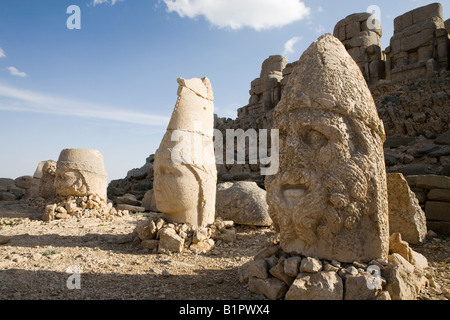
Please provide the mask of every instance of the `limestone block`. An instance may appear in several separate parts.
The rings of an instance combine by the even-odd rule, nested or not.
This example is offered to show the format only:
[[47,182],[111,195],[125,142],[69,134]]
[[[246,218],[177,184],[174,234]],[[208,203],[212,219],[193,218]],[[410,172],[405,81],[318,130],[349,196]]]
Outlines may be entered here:
[[[450,145],[450,130],[446,132],[438,137],[434,142],[435,144],[442,145]],[[448,21],[450,21],[449,19]]]
[[262,294],[271,300],[278,300],[283,298],[288,290],[288,286],[282,281],[276,278],[263,279],[253,278],[253,277],[249,279],[248,286],[250,291],[257,294]]
[[284,265],[284,273],[289,276],[294,278],[297,277],[298,274],[300,269],[299,269],[301,261],[302,261],[301,257],[292,257],[287,259],[286,258]]
[[421,291],[425,285],[423,271],[416,268],[399,254],[394,253],[393,255],[389,256],[389,263],[387,267],[382,270],[382,275],[387,281],[386,289],[389,293],[393,301],[394,300],[415,300],[417,296]]
[[309,273],[300,273],[294,282],[290,287],[285,297],[286,300],[343,300],[344,295],[343,294],[344,288],[342,280],[337,274],[336,272],[328,272],[325,271],[313,274]]
[[134,206],[141,206],[141,201],[137,200],[135,195],[129,194],[125,194],[124,196],[118,197],[116,199],[116,204],[126,204]]
[[210,82],[207,78],[186,80],[179,77],[178,99],[165,135],[158,150],[155,155],[154,166],[154,194],[158,210],[166,215],[169,220],[179,223],[185,223],[195,226],[206,226],[214,222],[217,176],[213,140],[214,113],[213,94]]
[[54,186],[58,195],[63,197],[72,196],[97,196],[103,201],[107,201],[107,174],[104,167],[104,162],[102,154],[98,150],[78,149],[65,149],[60,154],[56,167]]
[[247,264],[247,266],[248,272],[251,277],[255,277],[261,279],[268,279],[269,275],[268,274],[268,270],[266,261],[263,259],[257,259],[259,260],[252,261]]
[[370,91],[359,68],[338,39],[328,34],[321,37],[305,51],[291,75],[282,98],[274,113],[274,129],[280,129],[280,169],[278,173],[265,179],[269,212],[276,228],[280,233],[281,248],[286,252],[328,260],[338,260],[342,262],[365,261],[387,257],[389,232],[386,176],[383,149],[385,138],[383,123],[380,119]]
[[446,189],[433,189],[432,191],[431,189],[427,196],[428,200],[433,201],[437,201],[450,202],[450,190]]
[[158,248],[158,252],[163,252],[161,253],[167,252],[180,253],[183,251],[184,247],[184,239],[180,237],[174,229],[169,228],[165,228],[159,231],[159,236],[160,240]]
[[416,183],[415,186],[419,188],[427,189],[431,190],[432,189],[450,189],[450,177],[445,176],[431,175],[420,175],[422,176],[417,176],[415,179]]
[[447,19],[445,22],[445,29],[448,31],[446,32],[450,34],[450,19]]
[[355,37],[350,40],[349,43],[351,47],[368,47],[374,45],[380,46],[380,39],[378,35],[374,32],[370,31],[364,31],[357,34],[359,35]]
[[323,266],[322,265],[321,261],[318,259],[310,257],[309,257],[302,259],[300,266],[300,272],[307,273],[316,273],[321,271]]
[[42,174],[42,169],[46,161],[42,161],[40,162],[39,162],[34,174],[31,182],[30,187],[26,192],[24,196],[25,201],[26,200],[39,198],[39,191],[40,179],[42,178],[43,172]]
[[268,206],[266,202],[266,191],[258,186],[255,182],[247,182],[243,181],[234,183],[230,182],[222,183],[217,186],[216,203],[216,216],[224,219],[225,220],[231,220],[238,224],[257,226],[269,226],[273,224],[268,212]]
[[136,213],[144,212],[147,210],[144,207],[136,206],[125,204],[119,204],[118,206],[117,204],[117,209],[120,210],[128,210],[129,212]]
[[267,76],[271,73],[275,71],[282,72],[284,68],[285,68],[287,64],[287,60],[284,56],[280,55],[273,55],[275,56],[271,56],[264,61],[262,65],[262,69],[260,74],[260,78],[263,78]]
[[429,50],[432,51],[432,49],[431,45],[434,38],[434,31],[425,29],[426,30],[423,30],[419,33],[413,34],[402,38],[401,43],[401,51],[407,52],[414,49],[417,49],[422,46],[429,46]]
[[443,19],[443,8],[441,4],[439,3],[435,3],[425,6],[412,10],[413,19],[413,23],[417,24],[423,21],[432,20],[432,19],[437,17]]
[[450,222],[450,202],[431,201],[427,201],[426,204],[425,212],[426,214],[427,220],[444,221]]
[[25,189],[26,190],[30,188],[31,186],[31,182],[33,178],[32,176],[21,176],[23,177],[16,178],[15,181],[15,186],[19,188]]
[[387,174],[388,200],[389,208],[389,226],[390,234],[396,233],[400,233],[405,241],[414,244],[421,244],[425,238],[427,233],[426,220],[425,214],[421,208],[415,195],[411,190],[406,180],[402,174],[398,173]]
[[6,192],[0,192],[0,201],[12,201],[16,200],[16,195],[12,194],[14,193]]
[[285,263],[286,259],[283,257],[281,257],[276,265],[272,267],[269,271],[271,275],[278,279],[282,281],[288,286],[290,286],[293,282],[295,280],[296,276],[294,277],[287,275],[284,270]]
[[368,285],[370,281],[369,277],[372,275],[366,273],[352,276],[347,276],[345,279],[345,291],[344,300],[357,300],[362,301],[373,300],[377,299],[377,295],[378,291],[375,287]]
[[152,212],[156,212],[158,211],[154,194],[154,190],[152,189],[148,191],[147,191],[142,201],[142,206],[146,209],[144,210]]

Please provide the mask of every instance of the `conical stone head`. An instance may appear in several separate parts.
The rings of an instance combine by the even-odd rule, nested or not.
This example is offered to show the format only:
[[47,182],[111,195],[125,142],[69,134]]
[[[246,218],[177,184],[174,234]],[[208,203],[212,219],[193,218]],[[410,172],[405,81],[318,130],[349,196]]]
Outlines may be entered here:
[[154,168],[154,192],[156,204],[159,211],[165,214],[168,219],[177,223],[186,223],[191,225],[204,227],[214,222],[215,216],[215,207],[217,176],[213,141],[214,115],[213,92],[208,78],[186,80],[179,77],[178,99],[165,135],[155,155]]
[[271,216],[280,234],[283,251],[344,262],[363,261],[388,257],[388,214],[385,166],[383,152],[385,137],[383,124],[378,115],[374,101],[359,68],[340,41],[328,34],[321,37],[306,50],[293,71],[274,114],[274,129],[279,129],[280,139],[280,170],[276,175],[266,177],[267,199]]

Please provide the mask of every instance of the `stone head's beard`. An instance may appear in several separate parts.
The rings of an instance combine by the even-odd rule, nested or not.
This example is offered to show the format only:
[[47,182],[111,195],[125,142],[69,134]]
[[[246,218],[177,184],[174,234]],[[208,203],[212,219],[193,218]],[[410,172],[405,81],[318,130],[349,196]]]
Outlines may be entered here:
[[[306,247],[310,247],[320,239],[331,241],[334,235],[339,234],[343,228],[351,230],[356,226],[362,215],[366,210],[365,208],[368,182],[363,169],[359,167],[355,161],[350,160],[344,163],[334,166],[327,172],[322,173],[304,169],[295,169],[282,172],[278,175],[266,178],[267,196],[271,216],[277,229],[281,232],[281,237],[300,239]],[[297,198],[289,196],[297,194]]]

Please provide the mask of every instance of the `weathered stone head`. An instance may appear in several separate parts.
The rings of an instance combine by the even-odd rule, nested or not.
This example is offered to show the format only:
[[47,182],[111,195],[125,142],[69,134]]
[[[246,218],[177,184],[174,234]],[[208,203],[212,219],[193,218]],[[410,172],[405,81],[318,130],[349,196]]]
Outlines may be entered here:
[[40,180],[39,189],[39,195],[46,200],[50,200],[56,198],[56,191],[54,185],[56,171],[56,167],[57,163],[54,161],[50,160],[45,162],[42,168],[42,176]]
[[187,223],[194,226],[206,226],[214,222],[217,175],[213,141],[214,111],[213,94],[210,82],[207,78],[186,80],[179,78],[178,100],[166,133],[155,156],[154,167],[154,192],[157,208],[171,220],[178,223]]
[[328,33],[313,43],[300,59],[291,76],[274,114],[274,129],[280,129],[280,170],[277,175],[266,177],[267,199],[272,219],[280,232],[281,244],[283,251],[344,262],[363,261],[388,257],[388,215],[385,166],[383,157],[384,127],[378,116],[375,104],[360,69],[349,55],[340,41]]
[[107,201],[107,174],[104,167],[104,162],[102,154],[98,150],[78,149],[66,149],[61,152],[57,165],[54,185],[56,189],[57,194],[62,197],[73,196],[81,197],[95,195],[99,197],[102,201]]

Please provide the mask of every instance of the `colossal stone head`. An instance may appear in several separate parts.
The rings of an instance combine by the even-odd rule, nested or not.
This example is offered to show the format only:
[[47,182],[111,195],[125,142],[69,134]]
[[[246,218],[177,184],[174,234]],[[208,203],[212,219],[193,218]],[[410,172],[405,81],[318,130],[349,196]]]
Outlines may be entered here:
[[388,257],[388,220],[385,163],[383,155],[384,127],[378,116],[374,101],[360,70],[339,40],[328,34],[320,38],[303,54],[293,72],[274,114],[274,129],[280,129],[280,171],[276,175],[266,177],[267,199],[271,216],[279,233],[283,251],[345,262],[362,261]]
[[155,156],[154,167],[154,192],[157,208],[171,220],[178,223],[186,223],[196,226],[205,226],[214,222],[217,175],[213,141],[214,111],[213,94],[209,78],[187,80],[179,78],[178,100],[172,115],[167,131]]
[[66,149],[61,152],[57,165],[54,185],[58,195],[63,197],[72,196],[79,196],[79,197],[95,195],[99,197],[102,201],[107,201],[107,174],[104,167],[104,162],[102,154],[98,150],[78,149]]

